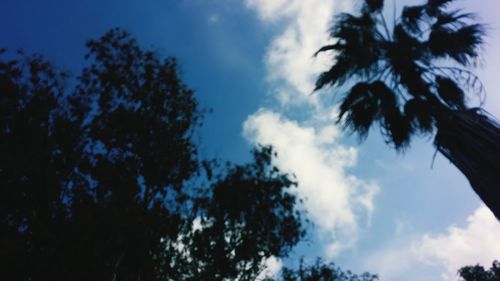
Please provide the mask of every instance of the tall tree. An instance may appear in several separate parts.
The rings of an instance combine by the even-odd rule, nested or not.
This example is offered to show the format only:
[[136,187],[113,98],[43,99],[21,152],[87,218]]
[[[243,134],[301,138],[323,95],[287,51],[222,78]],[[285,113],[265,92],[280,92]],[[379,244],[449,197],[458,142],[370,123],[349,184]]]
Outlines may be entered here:
[[480,80],[469,70],[479,59],[478,51],[485,35],[485,26],[474,22],[474,14],[448,9],[453,0],[428,0],[425,4],[404,7],[400,16],[393,20],[393,26],[389,26],[383,15],[384,0],[364,0],[360,13],[356,15],[344,13],[338,16],[331,29],[331,37],[335,40],[333,44],[322,47],[317,52],[334,51],[334,64],[319,76],[316,83],[316,90],[328,85],[341,89],[346,86],[351,87],[341,98],[338,122],[342,123],[345,129],[358,133],[360,139],[364,139],[375,122],[379,124],[387,143],[400,150],[408,147],[411,137],[421,134],[434,135],[434,144],[438,151],[453,163],[468,179],[474,190],[495,215],[500,220],[500,125],[481,108],[467,106],[467,102],[475,94],[484,95]]
[[[113,29],[97,40],[87,41],[89,66],[84,68],[76,83],[40,56],[21,55],[16,58],[4,53],[0,61],[0,278],[6,280],[221,280],[228,279],[253,280],[263,268],[265,259],[271,256],[285,256],[304,234],[299,211],[295,205],[295,198],[289,191],[296,183],[270,163],[274,154],[270,148],[259,148],[254,153],[254,161],[245,165],[216,166],[212,160],[200,159],[193,137],[201,123],[203,114],[191,90],[180,81],[176,62],[173,58],[162,59],[154,52],[143,50],[129,34],[119,29]],[[68,84],[76,84],[72,90]]]

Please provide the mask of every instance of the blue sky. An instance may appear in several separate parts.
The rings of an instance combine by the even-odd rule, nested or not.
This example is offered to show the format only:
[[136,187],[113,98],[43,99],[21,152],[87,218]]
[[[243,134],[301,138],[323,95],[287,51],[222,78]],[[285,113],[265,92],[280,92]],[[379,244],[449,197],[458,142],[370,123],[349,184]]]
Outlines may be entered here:
[[[460,266],[478,263],[488,265],[494,259],[500,259],[500,225],[482,205],[464,177],[439,154],[430,169],[434,152],[431,138],[418,139],[405,154],[398,154],[385,145],[377,130],[373,130],[366,142],[358,144],[355,137],[345,135],[333,124],[334,108],[331,89],[310,95],[315,75],[331,63],[327,55],[312,59],[315,49],[328,42],[326,31],[333,14],[352,10],[354,1],[340,0],[116,0],[103,1],[43,0],[2,0],[0,6],[3,15],[0,19],[0,46],[12,49],[23,48],[28,52],[41,52],[54,62],[77,74],[83,63],[84,41],[98,37],[112,27],[121,27],[131,32],[143,46],[157,50],[165,56],[175,56],[181,65],[183,80],[195,90],[202,105],[214,109],[206,118],[201,134],[203,155],[239,162],[249,160],[251,146],[257,143],[274,145],[279,156],[275,163],[283,170],[293,172],[299,182],[298,195],[307,198],[304,206],[315,225],[311,230],[306,242],[299,245],[290,259],[283,261],[269,261],[270,268],[274,269],[303,255],[312,259],[319,256],[355,271],[367,270],[380,274],[383,280],[456,280],[455,272]],[[488,95],[485,106],[493,115],[500,116],[500,96],[495,91],[499,88],[500,58],[495,51],[500,49],[500,3],[496,0],[460,0],[454,5],[479,14],[481,20],[489,24],[489,34],[484,52],[483,65],[477,72],[485,85]],[[397,1],[398,6],[419,1]]]

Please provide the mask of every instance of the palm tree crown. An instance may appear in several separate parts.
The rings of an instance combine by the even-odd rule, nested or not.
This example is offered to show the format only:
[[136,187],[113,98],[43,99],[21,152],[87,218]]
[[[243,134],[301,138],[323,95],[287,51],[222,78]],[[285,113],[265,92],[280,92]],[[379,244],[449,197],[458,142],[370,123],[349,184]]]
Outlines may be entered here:
[[[466,108],[463,86],[483,92],[479,79],[465,68],[474,64],[478,57],[478,50],[486,30],[483,25],[468,23],[474,15],[457,11],[446,12],[446,6],[453,0],[430,0],[424,5],[405,7],[400,17],[394,20],[394,25],[391,32],[382,13],[383,1],[366,0],[359,16],[344,13],[339,15],[331,31],[331,37],[337,40],[334,44],[322,47],[317,53],[329,50],[335,51],[335,63],[330,69],[319,76],[316,83],[316,90],[328,85],[339,87],[350,81],[358,81],[344,96],[340,106],[340,117],[347,128],[354,130],[362,137],[366,136],[370,127],[374,121],[379,121],[387,140],[398,148],[402,148],[409,143],[411,134],[417,131],[432,132],[439,118],[437,115],[445,109],[462,109]],[[443,59],[451,59],[453,63],[443,64]]]
[[436,134],[434,143],[438,150],[462,171],[481,198],[500,219],[500,191],[497,186],[500,181],[500,127],[483,109],[467,107],[471,95],[478,95],[481,101],[484,91],[481,81],[469,69],[477,64],[480,50],[485,34],[485,26],[474,22],[474,15],[460,10],[450,10],[449,6],[453,0],[428,0],[425,4],[403,7],[400,17],[394,18],[392,26],[389,26],[383,15],[383,0],[364,0],[360,13],[356,15],[345,13],[338,15],[330,31],[334,43],[320,48],[315,55],[327,51],[334,51],[334,65],[319,76],[316,82],[316,91],[328,85],[340,89],[349,88],[341,98],[338,121],[348,130],[357,133],[363,140],[374,123],[378,123],[387,143],[398,149],[405,149],[409,144],[411,137],[417,134]]

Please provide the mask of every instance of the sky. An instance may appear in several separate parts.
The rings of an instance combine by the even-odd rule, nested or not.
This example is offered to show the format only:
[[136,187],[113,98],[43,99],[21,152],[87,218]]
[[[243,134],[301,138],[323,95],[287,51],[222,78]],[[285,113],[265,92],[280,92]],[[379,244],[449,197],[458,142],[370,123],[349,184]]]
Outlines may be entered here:
[[[500,224],[473,192],[464,176],[444,158],[438,154],[435,159],[431,136],[416,139],[405,153],[398,153],[387,147],[375,128],[365,142],[359,144],[355,136],[345,134],[335,123],[334,89],[312,93],[315,77],[332,63],[331,56],[323,55],[313,58],[314,51],[329,42],[327,32],[334,14],[355,9],[357,0],[111,0],[106,1],[44,0],[1,0],[0,5],[0,46],[14,50],[18,48],[43,54],[52,61],[77,75],[84,62],[84,41],[101,36],[112,27],[121,27],[132,33],[142,46],[158,51],[161,55],[177,57],[181,69],[183,81],[195,91],[201,105],[211,109],[200,133],[202,155],[237,162],[249,161],[251,148],[256,144],[273,145],[278,154],[275,164],[281,169],[295,175],[299,185],[295,193],[305,200],[302,207],[313,224],[305,241],[299,244],[288,259],[269,259],[267,274],[275,274],[283,264],[294,264],[301,255],[309,261],[319,257],[356,272],[368,271],[379,274],[382,280],[457,280],[456,270],[462,266],[479,263],[489,267],[493,259],[500,259]],[[477,13],[479,20],[488,24],[488,36],[482,54],[482,64],[475,71],[482,80],[488,94],[484,107],[495,116],[500,116],[500,96],[496,91],[499,87],[500,57],[495,50],[500,50],[500,2],[496,0],[457,0],[454,6]],[[421,2],[407,0],[403,1],[386,1],[388,10],[399,9],[405,4]]]

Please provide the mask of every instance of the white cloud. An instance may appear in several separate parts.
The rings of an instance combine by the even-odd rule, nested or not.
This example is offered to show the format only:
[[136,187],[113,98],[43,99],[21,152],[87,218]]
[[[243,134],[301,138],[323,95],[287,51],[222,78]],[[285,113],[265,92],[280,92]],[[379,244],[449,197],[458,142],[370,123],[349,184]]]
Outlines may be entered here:
[[463,228],[452,226],[447,229],[446,233],[437,235],[431,235],[427,234],[422,237],[420,241],[414,244],[414,251],[419,260],[431,264],[437,264],[444,268],[443,277],[444,280],[455,280],[456,273],[459,268],[465,265],[474,265],[478,263],[489,268],[493,259],[500,259],[500,223],[486,206],[482,206],[475,211],[467,220],[467,225]]
[[290,1],[286,0],[246,0],[247,6],[252,8],[256,10],[261,20],[266,21],[274,21],[278,18],[286,14],[285,7],[289,6]]
[[306,199],[304,203],[309,217],[317,227],[318,235],[327,245],[325,254],[329,257],[335,256],[345,249],[353,246],[356,241],[360,219],[366,214],[370,215],[373,210],[373,199],[379,190],[378,186],[372,183],[367,183],[347,173],[346,169],[356,163],[357,151],[353,148],[340,145],[336,143],[336,138],[339,134],[337,126],[324,126],[308,127],[287,119],[277,113],[266,110],[260,110],[248,118],[244,125],[244,133],[247,139],[255,144],[272,145],[279,155],[275,164],[282,170],[295,174],[299,185],[297,191],[299,196]]
[[409,272],[413,268],[418,268],[419,263],[417,263],[409,245],[404,243],[396,242],[397,245],[386,245],[384,249],[369,255],[365,258],[364,268],[371,272],[375,272],[380,276],[381,280],[389,281],[404,280],[426,280],[417,274],[416,276]]
[[318,95],[311,95],[314,88],[314,82],[318,74],[326,69],[332,63],[328,56],[311,57],[317,50],[328,42],[328,29],[335,10],[340,7],[344,10],[350,1],[299,0],[246,0],[246,5],[256,11],[261,20],[272,23],[282,20],[286,23],[280,35],[276,36],[270,46],[265,60],[268,68],[268,78],[276,87],[276,94],[281,104],[300,104],[305,102],[318,106]]
[[[493,260],[500,259],[500,223],[485,206],[480,206],[467,220],[467,224],[463,227],[451,226],[442,234],[433,234],[413,235],[401,230],[399,221],[396,225],[397,229],[396,236],[393,241],[379,250],[367,256],[365,263],[366,268],[378,273],[385,280],[426,280],[421,274],[437,270],[441,280],[457,280],[457,270],[463,266],[481,264],[486,268],[490,267]],[[434,276],[436,280],[439,276]]]
[[279,155],[276,163],[280,168],[297,176],[299,196],[306,198],[305,207],[311,220],[315,223],[319,242],[326,243],[324,255],[332,257],[355,245],[362,220],[369,222],[374,208],[373,200],[379,189],[376,184],[365,182],[347,173],[346,169],[354,165],[357,158],[356,148],[342,146],[337,141],[341,133],[338,127],[333,126],[332,110],[322,104],[318,93],[312,94],[316,77],[332,63],[331,58],[327,56],[319,56],[313,59],[313,54],[322,46],[329,43],[328,31],[333,15],[340,10],[344,10],[351,5],[351,1],[341,0],[335,1],[313,0],[245,0],[246,6],[255,11],[260,20],[280,30],[269,44],[265,59],[267,70],[267,79],[272,89],[272,93],[280,103],[279,112],[291,105],[313,108],[303,125],[288,119],[281,114],[263,109],[248,117],[244,125],[244,132],[247,139],[256,144],[272,145],[277,151]]
[[255,280],[259,281],[263,280],[267,278],[273,278],[277,277],[283,266],[283,264],[281,260],[273,256],[271,256],[264,261],[264,267],[265,269],[259,274]]

